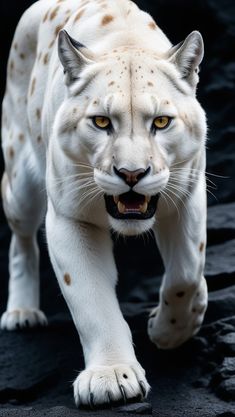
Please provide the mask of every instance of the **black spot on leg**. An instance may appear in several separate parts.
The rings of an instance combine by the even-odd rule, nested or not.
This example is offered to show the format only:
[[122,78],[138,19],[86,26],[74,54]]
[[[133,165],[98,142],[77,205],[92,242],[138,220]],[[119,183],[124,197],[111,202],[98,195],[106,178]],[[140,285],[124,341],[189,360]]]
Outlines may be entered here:
[[129,377],[125,374],[123,374],[123,378],[127,379]]
[[168,307],[169,304],[167,300],[164,300],[165,305],[167,305]]

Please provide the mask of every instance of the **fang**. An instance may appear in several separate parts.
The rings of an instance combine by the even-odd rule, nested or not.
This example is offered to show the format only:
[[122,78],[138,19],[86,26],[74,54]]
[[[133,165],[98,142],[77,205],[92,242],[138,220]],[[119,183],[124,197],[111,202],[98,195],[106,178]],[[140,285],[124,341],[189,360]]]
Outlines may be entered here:
[[139,206],[139,211],[140,209],[141,213],[146,213],[148,206],[148,202],[147,204],[146,200],[144,204]]
[[125,213],[125,206],[126,205],[122,204],[119,200],[117,206],[118,207],[118,211],[123,214]]

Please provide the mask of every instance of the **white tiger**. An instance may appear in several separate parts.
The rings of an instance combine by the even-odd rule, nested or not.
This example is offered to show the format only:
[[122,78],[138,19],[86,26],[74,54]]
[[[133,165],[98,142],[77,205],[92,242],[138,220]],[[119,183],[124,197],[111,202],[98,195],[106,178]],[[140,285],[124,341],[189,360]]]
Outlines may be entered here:
[[205,152],[206,126],[205,114],[195,96],[198,79],[198,68],[203,56],[203,42],[199,31],[192,32],[185,41],[174,47],[149,15],[128,0],[39,0],[25,12],[17,27],[9,57],[7,87],[3,105],[3,123],[2,136],[5,165],[2,187],[4,209],[11,229],[9,297],[6,310],[1,319],[1,329],[12,330],[46,323],[46,318],[39,306],[39,257],[36,235],[46,213],[46,230],[49,253],[61,290],[66,300],[81,340],[86,366],[74,382],[74,397],[77,405],[95,405],[147,396],[149,389],[144,370],[135,357],[130,330],[121,313],[115,291],[117,275],[109,229],[125,235],[139,234],[153,229],[165,266],[165,272],[161,288],[159,306],[150,314],[148,330],[149,337],[159,348],[168,349],[176,347],[198,332],[207,306],[207,288],[203,273],[205,258],[206,230]]

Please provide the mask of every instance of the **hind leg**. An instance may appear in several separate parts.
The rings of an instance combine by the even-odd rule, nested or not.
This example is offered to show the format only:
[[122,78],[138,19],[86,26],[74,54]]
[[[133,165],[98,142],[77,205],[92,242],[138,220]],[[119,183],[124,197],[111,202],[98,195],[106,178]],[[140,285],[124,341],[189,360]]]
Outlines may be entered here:
[[2,181],[2,193],[4,210],[10,227],[12,231],[12,236],[9,254],[9,271],[10,275],[7,308],[3,314],[1,320],[1,329],[14,330],[18,328],[31,327],[38,325],[44,325],[47,321],[45,315],[39,308],[39,252],[36,235],[43,218],[45,211],[45,196],[40,191],[39,184],[35,179],[36,175],[27,168],[27,164],[24,163],[15,170],[15,175],[4,174]]

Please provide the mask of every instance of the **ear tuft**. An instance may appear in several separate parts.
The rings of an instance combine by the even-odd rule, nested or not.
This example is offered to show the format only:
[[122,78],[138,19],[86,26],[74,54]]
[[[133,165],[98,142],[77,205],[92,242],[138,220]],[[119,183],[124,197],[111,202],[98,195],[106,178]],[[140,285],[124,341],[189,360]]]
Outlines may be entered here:
[[183,78],[187,79],[192,84],[195,75],[198,71],[198,67],[202,61],[204,53],[204,49],[203,40],[201,34],[197,31],[193,31],[185,40],[171,49],[169,55],[169,60],[177,66],[181,73]]
[[[64,68],[64,72],[65,72],[67,76],[66,83],[69,84],[79,79],[79,75],[83,68],[88,65],[92,63],[92,60],[85,55],[89,55],[87,48],[82,44],[71,37],[68,34],[65,30],[60,30],[58,38],[58,54],[61,62]],[[85,50],[88,53],[84,53]]]

